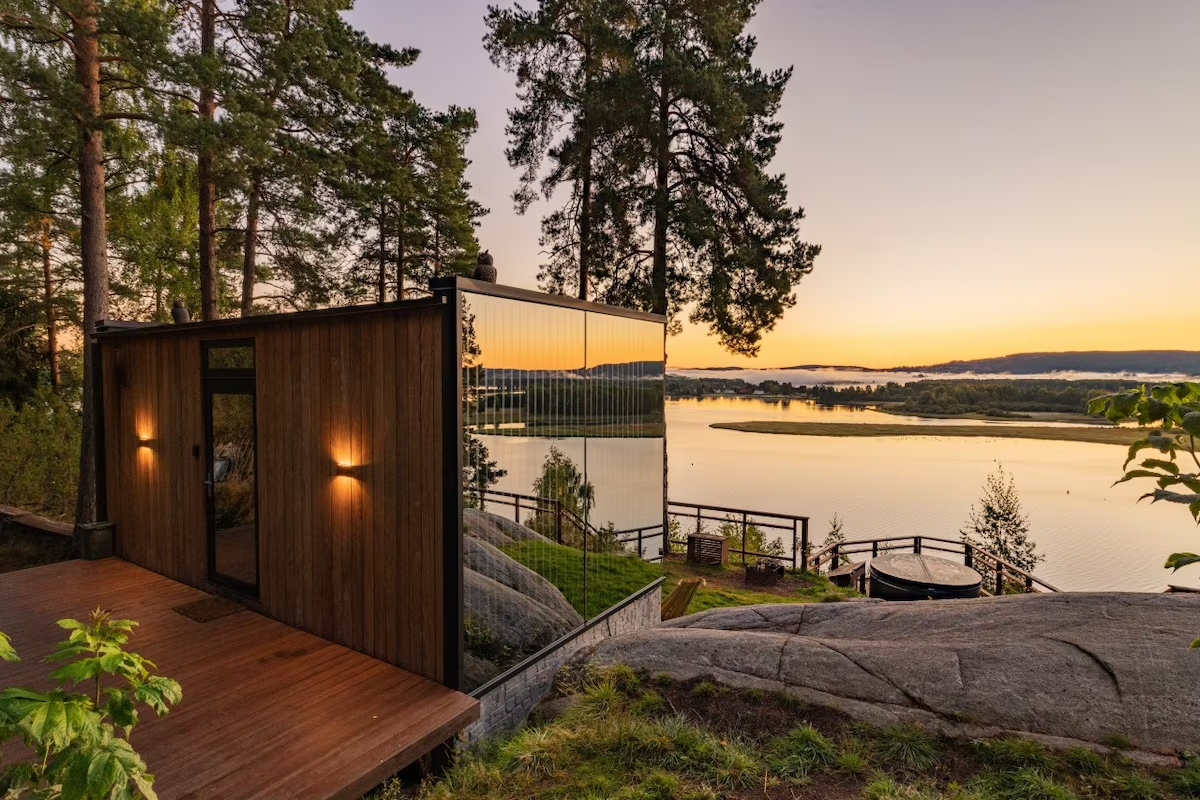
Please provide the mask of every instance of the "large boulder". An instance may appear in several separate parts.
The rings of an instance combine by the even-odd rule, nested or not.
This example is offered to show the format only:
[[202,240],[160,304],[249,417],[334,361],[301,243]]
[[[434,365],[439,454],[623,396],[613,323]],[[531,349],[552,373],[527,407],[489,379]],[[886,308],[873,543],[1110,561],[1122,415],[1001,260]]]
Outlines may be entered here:
[[499,547],[525,539],[548,540],[526,527],[494,514],[476,509],[464,509],[464,597],[468,650],[464,664],[464,677],[467,688],[477,687],[509,666],[534,653],[583,624],[584,620],[553,583],[504,553]]
[[581,624],[583,620],[555,585],[539,574],[511,558],[502,551],[483,540],[470,537],[464,537],[464,564],[467,570],[481,574],[523,595],[544,608],[542,615],[555,621],[556,626],[567,625],[563,633]]
[[787,691],[810,703],[834,708],[877,723],[916,721],[953,734],[988,735],[1008,731],[1030,734],[1049,743],[1104,742],[1121,735],[1141,749],[1163,753],[1200,752],[1200,653],[1187,647],[1200,630],[1200,594],[1062,593],[937,602],[770,605],[712,610],[681,618],[657,628],[599,642],[589,656],[598,663],[619,663],[684,679],[708,675],[728,685]]
[[475,508],[467,508],[463,511],[464,531],[467,536],[485,541],[494,546],[503,546],[521,540],[530,539],[549,542],[550,540],[522,524],[496,514]]

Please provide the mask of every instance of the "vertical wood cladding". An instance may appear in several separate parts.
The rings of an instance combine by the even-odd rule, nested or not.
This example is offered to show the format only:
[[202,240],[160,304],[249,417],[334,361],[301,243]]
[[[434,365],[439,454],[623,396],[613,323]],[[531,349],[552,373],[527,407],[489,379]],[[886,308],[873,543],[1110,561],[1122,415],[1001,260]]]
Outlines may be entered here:
[[207,583],[207,538],[201,341],[254,338],[257,405],[260,610],[284,622],[436,680],[442,680],[442,582],[441,387],[442,307],[424,306],[246,324],[204,332],[183,327],[103,338],[103,354],[108,511],[116,527],[116,553],[132,562],[198,588]]

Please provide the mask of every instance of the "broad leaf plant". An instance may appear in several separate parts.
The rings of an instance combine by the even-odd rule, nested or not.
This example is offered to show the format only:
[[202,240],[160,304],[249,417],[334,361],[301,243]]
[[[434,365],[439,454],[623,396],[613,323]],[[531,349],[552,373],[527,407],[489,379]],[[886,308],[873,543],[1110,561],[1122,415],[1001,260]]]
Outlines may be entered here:
[[[0,746],[19,740],[32,757],[10,763],[0,750],[0,795],[6,799],[33,798],[40,800],[131,800],[138,797],[154,800],[153,777],[129,741],[139,719],[139,705],[147,706],[160,717],[182,699],[179,683],[150,673],[154,663],[124,648],[137,622],[112,619],[108,613],[97,608],[84,623],[70,618],[56,623],[70,634],[45,661],[61,663],[49,676],[56,687],[45,693],[25,688],[0,689]],[[19,660],[10,638],[0,632],[0,660],[12,662]]]
[[[1163,501],[1185,505],[1200,525],[1200,457],[1197,450],[1197,441],[1200,437],[1200,382],[1182,382],[1141,387],[1096,398],[1089,403],[1089,413],[1102,414],[1114,424],[1131,419],[1150,429],[1146,437],[1135,442],[1130,446],[1124,466],[1125,474],[1114,485],[1136,479],[1153,480],[1158,487],[1142,495],[1138,501],[1148,498],[1153,502]],[[1200,555],[1184,552],[1171,554],[1164,566],[1174,571],[1200,561]],[[1156,451],[1155,457],[1143,459],[1134,469],[1129,467],[1145,449]],[[1200,648],[1200,638],[1191,644],[1193,649]]]

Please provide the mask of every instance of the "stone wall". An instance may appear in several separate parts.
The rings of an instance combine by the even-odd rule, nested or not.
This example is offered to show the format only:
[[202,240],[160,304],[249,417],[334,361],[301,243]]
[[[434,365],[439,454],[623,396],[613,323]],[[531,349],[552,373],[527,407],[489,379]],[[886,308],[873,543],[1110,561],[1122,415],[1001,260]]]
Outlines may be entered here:
[[546,696],[560,667],[580,650],[608,638],[657,626],[661,619],[661,578],[621,604],[613,608],[524,662],[516,672],[503,681],[484,686],[480,694],[481,716],[466,732],[466,739],[471,742],[508,732],[520,726],[535,706]]

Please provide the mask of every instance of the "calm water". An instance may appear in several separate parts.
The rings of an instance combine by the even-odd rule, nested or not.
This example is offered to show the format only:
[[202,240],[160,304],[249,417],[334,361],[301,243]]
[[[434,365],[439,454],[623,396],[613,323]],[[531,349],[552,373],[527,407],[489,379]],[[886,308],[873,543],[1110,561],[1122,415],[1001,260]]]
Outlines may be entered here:
[[866,410],[747,399],[668,400],[667,417],[670,499],[810,516],[813,541],[821,542],[835,511],[844,520],[847,539],[914,534],[956,538],[987,476],[1000,462],[1014,477],[1039,550],[1047,558],[1035,573],[1062,589],[1160,591],[1168,582],[1200,586],[1200,568],[1187,568],[1171,578],[1161,565],[1170,552],[1200,548],[1200,531],[1182,505],[1134,503],[1145,488],[1129,484],[1109,487],[1120,474],[1125,452],[1121,446],[1065,442],[981,438],[895,437],[834,438],[747,433],[709,428],[712,422],[777,419],[938,424],[936,420],[922,420]]

